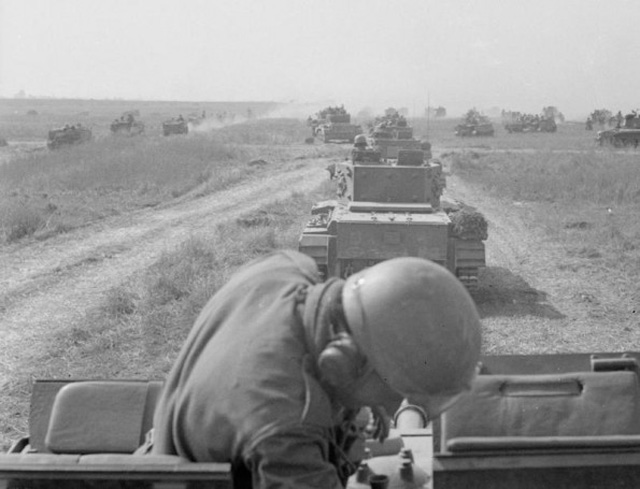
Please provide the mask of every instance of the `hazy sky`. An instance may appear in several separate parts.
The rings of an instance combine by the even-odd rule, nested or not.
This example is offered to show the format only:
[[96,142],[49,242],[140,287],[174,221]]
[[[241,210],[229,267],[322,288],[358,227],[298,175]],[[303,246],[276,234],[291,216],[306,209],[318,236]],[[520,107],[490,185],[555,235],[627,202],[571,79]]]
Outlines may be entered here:
[[344,103],[353,113],[366,105],[376,109],[391,105],[421,112],[427,104],[444,106],[452,116],[474,107],[484,110],[494,107],[538,113],[545,105],[555,105],[569,117],[582,117],[595,108],[626,110],[640,108],[640,0],[149,0],[0,0],[0,96],[11,97],[21,90],[30,95],[82,98],[123,98],[153,100],[234,101],[295,101],[299,103]]

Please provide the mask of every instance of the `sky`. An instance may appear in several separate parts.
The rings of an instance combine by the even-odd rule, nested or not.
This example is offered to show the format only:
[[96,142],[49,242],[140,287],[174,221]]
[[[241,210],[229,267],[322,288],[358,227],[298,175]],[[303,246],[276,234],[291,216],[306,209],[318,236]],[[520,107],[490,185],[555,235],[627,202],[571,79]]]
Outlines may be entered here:
[[445,107],[450,116],[460,115],[473,107],[486,112],[494,108],[539,114],[544,106],[554,105],[569,118],[581,118],[596,108],[627,111],[640,107],[640,62],[640,0],[313,0],[0,0],[0,97],[12,97],[22,91],[29,96],[197,101],[266,101],[289,102],[303,107],[342,104],[353,114],[365,108],[377,111],[389,106],[406,107],[414,115],[423,113],[426,105]]

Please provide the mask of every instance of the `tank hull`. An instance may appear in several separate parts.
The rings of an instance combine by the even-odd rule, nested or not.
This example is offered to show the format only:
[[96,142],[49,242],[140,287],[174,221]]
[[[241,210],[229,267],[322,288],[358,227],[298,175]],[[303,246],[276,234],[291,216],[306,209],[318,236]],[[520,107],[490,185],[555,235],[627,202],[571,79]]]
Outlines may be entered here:
[[177,135],[184,134],[188,134],[189,130],[188,125],[186,121],[180,121],[178,122],[165,122],[162,124],[163,132],[163,136]]
[[[445,210],[439,201],[446,183],[440,162],[425,162],[423,150],[399,150],[395,164],[363,162],[355,158],[359,153],[353,152],[354,161],[334,164],[332,168],[332,179],[337,180],[337,199],[316,204],[311,211],[312,216],[299,238],[299,250],[315,260],[324,277],[345,277],[382,261],[399,257],[417,257],[430,260],[450,270],[470,289],[477,287],[479,270],[485,266],[486,220],[478,214],[451,207]],[[416,140],[395,140],[409,143]]]
[[59,129],[50,130],[48,134],[47,146],[51,151],[67,145],[74,145],[84,143],[89,141],[93,138],[91,130],[87,128],[65,128]]
[[635,129],[617,128],[598,132],[596,140],[601,145],[610,145],[619,147],[630,146],[637,148],[640,143],[640,129]]

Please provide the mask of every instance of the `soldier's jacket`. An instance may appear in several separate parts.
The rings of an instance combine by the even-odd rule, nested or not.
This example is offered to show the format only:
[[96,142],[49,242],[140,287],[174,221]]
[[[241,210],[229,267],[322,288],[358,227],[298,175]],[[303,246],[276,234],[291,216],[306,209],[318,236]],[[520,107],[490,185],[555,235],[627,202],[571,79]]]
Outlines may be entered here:
[[314,375],[315,353],[309,332],[315,327],[304,313],[306,290],[319,281],[314,261],[305,255],[288,251],[273,254],[247,265],[216,293],[203,310],[188,337],[169,375],[155,416],[154,453],[178,454],[194,461],[232,462],[236,487],[249,487],[247,479],[252,479],[254,488],[340,488],[348,474],[340,464],[342,450],[335,438],[340,436],[335,427],[349,421],[354,413],[346,413],[333,403]]

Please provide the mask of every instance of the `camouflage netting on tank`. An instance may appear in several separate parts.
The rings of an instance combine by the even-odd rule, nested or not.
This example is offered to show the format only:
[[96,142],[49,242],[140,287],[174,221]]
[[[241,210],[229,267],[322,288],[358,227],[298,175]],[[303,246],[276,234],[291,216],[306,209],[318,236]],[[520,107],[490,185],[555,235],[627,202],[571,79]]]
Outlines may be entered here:
[[479,212],[467,209],[463,209],[459,211],[451,213],[449,216],[452,222],[453,228],[453,233],[459,238],[465,240],[486,240],[488,237],[488,223],[484,216]]

